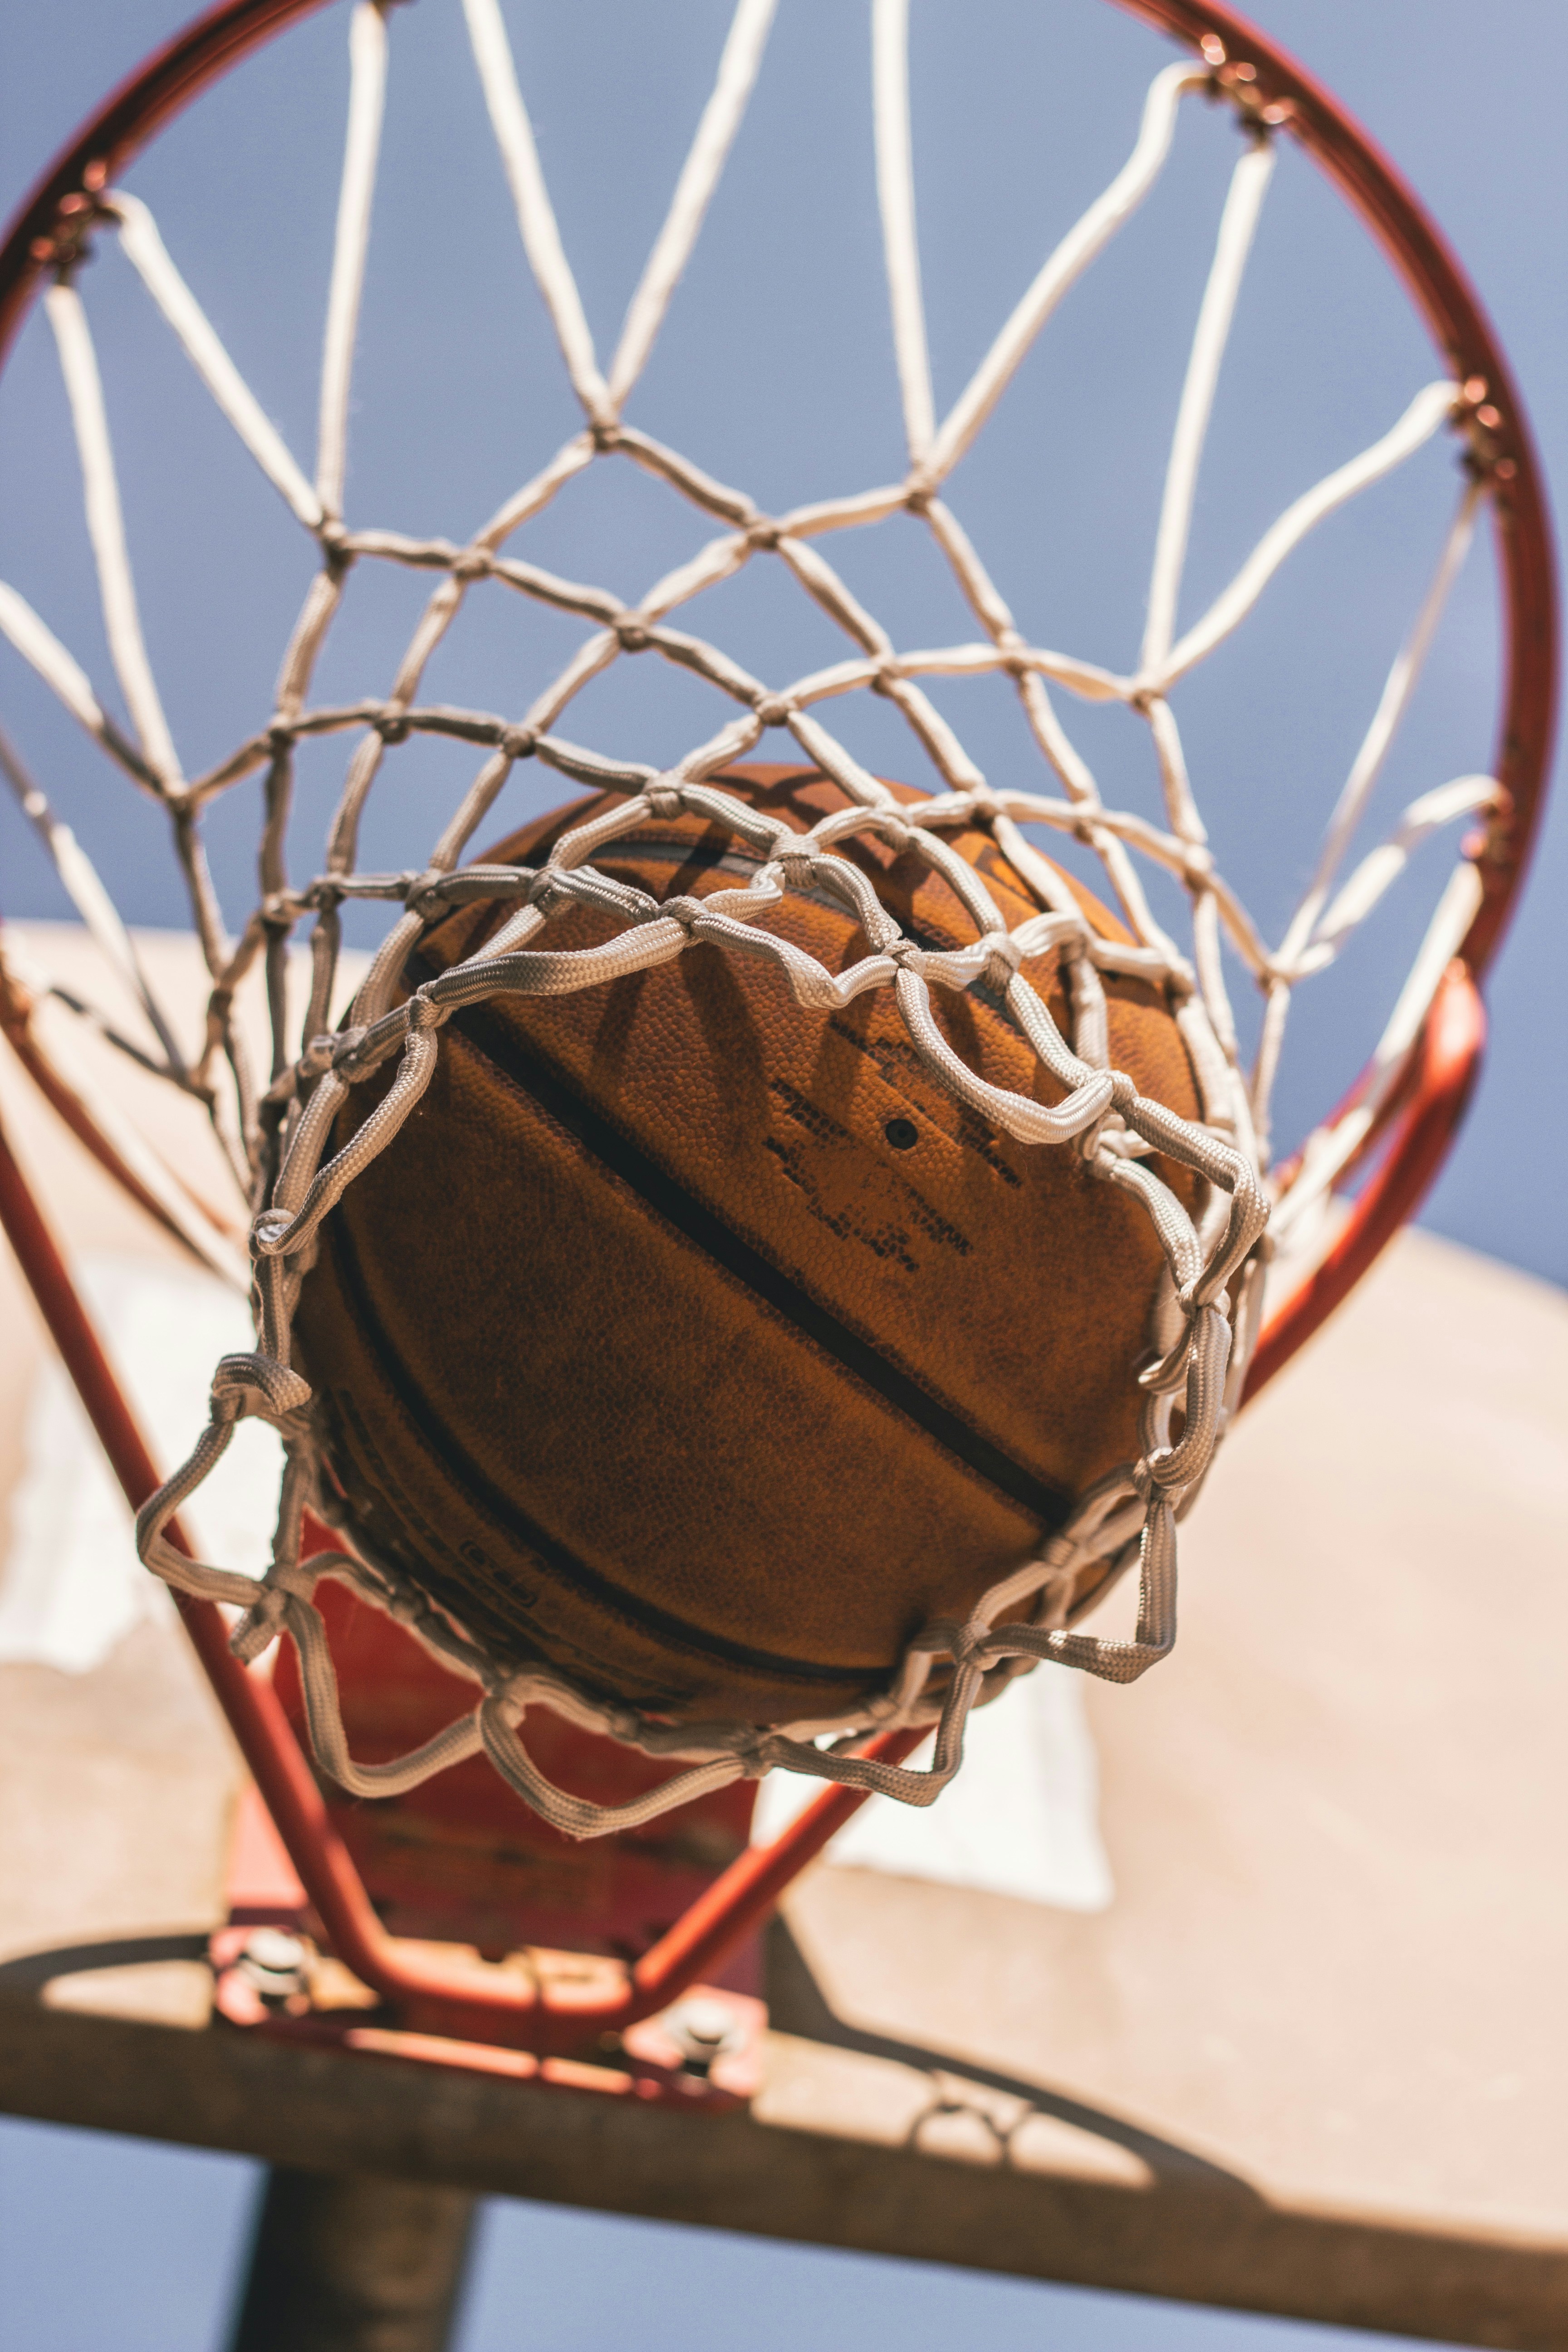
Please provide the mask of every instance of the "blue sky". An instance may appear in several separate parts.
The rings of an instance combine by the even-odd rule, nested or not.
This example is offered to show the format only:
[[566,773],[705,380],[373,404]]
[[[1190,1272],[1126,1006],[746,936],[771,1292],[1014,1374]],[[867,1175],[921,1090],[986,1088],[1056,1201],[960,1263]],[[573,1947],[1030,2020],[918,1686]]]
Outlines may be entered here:
[[[802,2346],[900,2345],[905,2352],[941,2352],[956,2340],[984,2343],[992,2352],[1350,2352],[1353,2346],[1394,2347],[1397,2339],[1079,2290],[494,2200],[482,2213],[451,2352],[598,2352],[634,2335],[644,2352],[799,2352]],[[223,2352],[260,2168],[240,2159],[0,2119],[0,2323],[9,2352],[79,2352],[112,2343],[115,2352]]]

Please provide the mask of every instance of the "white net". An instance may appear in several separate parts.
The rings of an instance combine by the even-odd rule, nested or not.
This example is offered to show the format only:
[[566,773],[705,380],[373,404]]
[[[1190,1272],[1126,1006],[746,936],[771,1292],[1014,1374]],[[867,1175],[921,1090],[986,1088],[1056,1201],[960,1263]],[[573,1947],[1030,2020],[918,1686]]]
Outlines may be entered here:
[[[16,589],[0,584],[0,629],[120,769],[165,809],[212,984],[204,1039],[185,1055],[90,864],[9,754],[5,762],[86,922],[150,1021],[160,1075],[209,1104],[250,1213],[258,1346],[217,1368],[209,1427],[139,1521],[142,1559],[169,1583],[240,1611],[234,1647],[252,1659],[286,1629],[297,1643],[317,1759],[351,1791],[392,1794],[481,1748],[527,1802],[572,1836],[629,1826],[735,1779],[780,1766],[929,1804],[959,1767],[968,1710],[1042,1659],[1128,1682],[1173,1643],[1177,1532],[1238,1400],[1260,1315],[1266,1233],[1303,1229],[1379,1118],[1479,898],[1474,865],[1457,863],[1352,1109],[1312,1136],[1282,1185],[1269,1178],[1269,1107],[1294,991],[1332,961],[1429,833],[1496,802],[1492,778],[1466,774],[1415,799],[1384,843],[1343,872],[1487,492],[1471,467],[1433,578],[1331,817],[1310,881],[1277,945],[1270,945],[1213,857],[1184,755],[1172,690],[1245,622],[1279,567],[1321,520],[1475,410],[1485,391],[1443,379],[1419,389],[1387,432],[1282,512],[1209,609],[1180,635],[1175,621],[1203,449],[1235,305],[1272,170],[1281,110],[1262,108],[1215,54],[1158,74],[1130,158],[1047,259],[945,417],[934,403],[917,250],[904,0],[874,0],[875,170],[909,465],[898,482],[772,514],[626,419],[630,403],[748,108],[774,0],[740,0],[701,122],[606,369],[601,366],[552,209],[498,0],[464,0],[468,35],[526,249],[584,424],[472,535],[425,540],[347,522],[343,506],[351,385],[387,76],[387,11],[363,0],[353,14],[351,99],[322,363],[317,463],[310,479],[234,365],[137,197],[104,189],[96,205],[238,438],[321,551],[266,720],[205,775],[183,772],[143,638],[92,336],[68,250],[46,299],[73,421],[108,641],[130,728],[117,726],[79,664]],[[426,1092],[452,1013],[508,992],[532,997],[596,987],[679,957],[695,941],[773,963],[807,1016],[885,989],[925,1070],[979,1117],[1035,1149],[1072,1151],[1148,1214],[1167,1266],[1143,1370],[1140,1454],[1078,1498],[1066,1526],[960,1623],[925,1626],[880,1696],[833,1723],[670,1725],[590,1697],[557,1672],[499,1664],[423,1592],[345,1551],[300,1560],[302,1515],[321,1498],[309,1386],[290,1363],[290,1318],[322,1220]],[[1035,644],[1018,625],[943,493],[1056,308],[1155,185],[1184,99],[1220,92],[1245,131],[1202,300],[1164,484],[1139,667],[1128,676]],[[323,1574],[349,1581],[479,1687],[475,1709],[410,1757],[367,1768],[349,1756],[315,1585]],[[504,551],[585,468],[629,463],[691,510],[696,550],[633,604]],[[588,625],[570,660],[515,718],[420,701],[426,668],[472,597],[508,590]],[[721,720],[674,764],[637,763],[576,745],[557,730],[573,699],[613,664],[641,655],[678,665],[712,689]],[[785,684],[764,680],[671,617],[704,591],[762,562],[777,565],[844,635],[845,658]],[[902,514],[921,520],[973,617],[969,642],[900,649],[827,560],[832,538]],[[272,1564],[262,1582],[183,1556],[166,1529],[249,1415],[277,1426],[288,1453]],[[356,566],[428,571],[437,582],[386,691],[329,706],[311,701],[312,677]],[[419,871],[361,870],[365,805],[396,748],[423,734],[476,747],[479,765]],[[747,886],[660,903],[599,869],[595,857],[648,817],[681,814],[724,830],[757,861]],[[548,1784],[519,1736],[535,1705],[689,1766],[636,1804],[602,1810]],[[460,863],[519,761],[627,797],[563,837],[539,869]],[[1199,1090],[1201,1120],[1184,1120],[1109,1066],[1105,972],[1156,986],[1179,1025]],[[922,682],[987,677],[1018,700],[1045,771],[1037,793],[990,783]],[[917,855],[952,887],[973,926],[970,944],[941,953],[905,935],[844,847],[859,835]],[[953,1049],[933,1013],[931,991],[994,990],[1053,1085],[1049,1106],[986,1083]],[[1107,804],[1052,692],[1124,710],[1149,730],[1164,822]],[[844,804],[802,835],[712,782],[778,730],[837,788]],[[261,896],[237,936],[225,922],[203,852],[203,819],[222,796],[262,776]],[[827,723],[836,700],[871,693],[893,707],[945,788],[911,806],[878,782]],[[319,872],[292,880],[288,856],[297,748],[339,733],[354,740]],[[766,925],[788,893],[810,889],[846,908],[868,952],[836,975]],[[503,911],[483,949],[395,1004],[410,951],[433,921],[481,899]],[[1097,856],[1133,944],[1102,938],[1022,827],[1047,828]],[[1139,1574],[1136,1632],[1120,1641],[1071,1629],[1079,1571],[1102,1560]],[[340,1028],[331,1027],[345,906],[362,900],[401,908]],[[134,1136],[110,1138],[145,1197],[216,1264],[226,1247]],[[1038,898],[1038,913],[1013,930],[949,835],[979,826]],[[937,1726],[931,1769],[891,1768],[859,1752],[876,1732],[924,1721]],[[234,1004],[259,967],[272,1022],[271,1070],[253,1070]],[[329,1139],[351,1089],[395,1059],[391,1089],[335,1158]],[[1236,957],[1263,998],[1257,1052],[1243,1056],[1221,951]],[[588,905],[620,926],[605,946],[553,949],[552,921]],[[1140,866],[1174,878],[1190,912],[1184,942],[1156,918]],[[1020,965],[1055,955],[1072,1010],[1066,1037]],[[289,1016],[290,941],[310,924],[310,978],[302,1018]],[[1158,1152],[1195,1175],[1195,1221],[1148,1164]]]

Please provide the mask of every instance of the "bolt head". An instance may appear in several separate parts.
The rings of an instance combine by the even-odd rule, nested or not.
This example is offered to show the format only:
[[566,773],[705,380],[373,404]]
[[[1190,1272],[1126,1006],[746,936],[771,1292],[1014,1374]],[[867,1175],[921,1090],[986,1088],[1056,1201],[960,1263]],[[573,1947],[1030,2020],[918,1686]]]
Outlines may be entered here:
[[712,2000],[694,1999],[670,2012],[666,2021],[672,2037],[695,2056],[710,2057],[718,2054],[733,2036],[734,2020],[727,2006]]

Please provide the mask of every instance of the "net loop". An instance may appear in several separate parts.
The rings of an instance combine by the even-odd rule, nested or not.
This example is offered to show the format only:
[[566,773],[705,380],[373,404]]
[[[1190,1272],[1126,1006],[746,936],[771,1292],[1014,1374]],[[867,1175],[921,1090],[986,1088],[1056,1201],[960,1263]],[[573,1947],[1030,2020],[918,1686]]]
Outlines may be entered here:
[[398,1795],[479,1750],[479,1727],[472,1716],[458,1719],[409,1755],[381,1765],[361,1766],[351,1755],[342,1722],[337,1678],[324,1622],[308,1596],[288,1590],[281,1594],[280,1620],[296,1643],[310,1748],[324,1770],[353,1794],[367,1798]]
[[544,1821],[566,1835],[579,1839],[639,1828],[666,1811],[723,1788],[745,1776],[745,1764],[741,1758],[716,1760],[687,1771],[622,1805],[606,1808],[573,1796],[551,1782],[534,1764],[516,1734],[527,1704],[516,1697],[489,1697],[479,1710],[479,1736],[489,1759],[503,1779]]

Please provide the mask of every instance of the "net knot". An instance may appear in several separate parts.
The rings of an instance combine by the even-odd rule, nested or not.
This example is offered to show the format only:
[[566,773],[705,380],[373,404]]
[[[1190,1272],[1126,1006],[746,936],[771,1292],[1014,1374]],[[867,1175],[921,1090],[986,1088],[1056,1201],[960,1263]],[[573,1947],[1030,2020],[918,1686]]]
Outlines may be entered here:
[[253,1221],[251,1231],[252,1255],[262,1256],[275,1255],[283,1238],[292,1222],[291,1213],[280,1209],[270,1209],[259,1212]]
[[273,1562],[265,1578],[266,1589],[306,1600],[311,1599],[321,1577],[312,1561],[286,1559]]
[[775,693],[761,693],[755,699],[752,706],[755,717],[764,728],[778,728],[786,726],[795,713],[796,706],[788,695]]
[[303,1048],[295,1066],[296,1076],[299,1080],[310,1081],[324,1076],[331,1068],[334,1056],[342,1041],[339,1035],[331,1033],[323,1033],[310,1040]]
[[910,1652],[951,1656],[960,1669],[971,1664],[985,1663],[984,1653],[995,1638],[990,1626],[977,1618],[963,1622],[950,1618],[931,1619],[909,1643]]
[[371,723],[388,746],[399,744],[405,740],[410,731],[404,705],[390,701],[372,718]]
[[682,783],[679,776],[666,775],[650,780],[643,788],[643,797],[647,800],[651,813],[664,822],[677,819],[683,814],[684,804]]
[[404,1009],[409,1035],[426,1034],[443,1025],[448,1016],[443,1008],[421,991],[409,999]]
[[243,1664],[248,1664],[263,1654],[284,1625],[290,1598],[310,1603],[320,1577],[313,1563],[284,1559],[274,1560],[262,1581],[256,1600],[230,1636],[230,1651]]
[[570,895],[565,886],[564,877],[560,868],[548,864],[537,872],[530,884],[526,894],[528,903],[547,916],[552,914]]
[[780,870],[787,887],[800,891],[809,890],[816,881],[817,852],[799,845],[799,836],[792,835],[786,842],[775,842],[770,861]]
[[985,1654],[994,1638],[992,1627],[981,1619],[972,1619],[962,1625],[954,1624],[952,1629],[951,1651],[955,1663],[960,1668],[977,1664],[983,1665],[986,1663]]
[[499,748],[510,758],[514,760],[531,757],[536,750],[539,738],[537,730],[527,726],[506,727],[500,739]]
[[783,532],[781,525],[773,519],[764,516],[760,516],[747,525],[744,533],[745,543],[755,551],[776,551]]
[[701,899],[689,896],[679,896],[665,900],[658,906],[658,917],[674,919],[689,937],[698,919],[706,911]]
[[646,650],[651,642],[651,630],[646,617],[633,609],[626,609],[616,615],[610,625],[623,650],[635,653]]
[[1023,953],[1016,940],[1005,929],[985,934],[983,943],[987,950],[985,977],[993,987],[1004,992],[1019,971],[1023,961]]
[[909,512],[923,517],[941,488],[941,477],[926,464],[912,467],[906,479],[903,502]]
[[1174,1458],[1174,1449],[1167,1445],[1153,1449],[1131,1466],[1131,1482],[1139,1498],[1145,1506],[1163,1499],[1167,1486],[1173,1483],[1167,1467]]
[[440,888],[449,878],[444,868],[430,866],[406,879],[404,895],[405,907],[410,912],[430,920],[441,910],[443,903],[438,895]]
[[1183,877],[1190,887],[1202,890],[1210,887],[1215,868],[1213,855],[1206,846],[1198,843],[1184,843],[1182,850]]
[[365,1072],[361,1060],[362,1051],[370,1034],[368,1026],[360,1024],[341,1033],[333,1042],[330,1066],[334,1075],[351,1083]]
[[917,829],[905,821],[893,803],[877,809],[874,831],[897,857],[906,855],[914,845]]
[[466,583],[489,576],[492,567],[491,558],[488,551],[475,545],[461,551],[450,567],[451,578]]
[[311,1402],[312,1389],[299,1372],[260,1353],[238,1353],[224,1357],[216,1369],[211,1384],[211,1410],[214,1422],[230,1423],[253,1414],[273,1422],[300,1411]]

